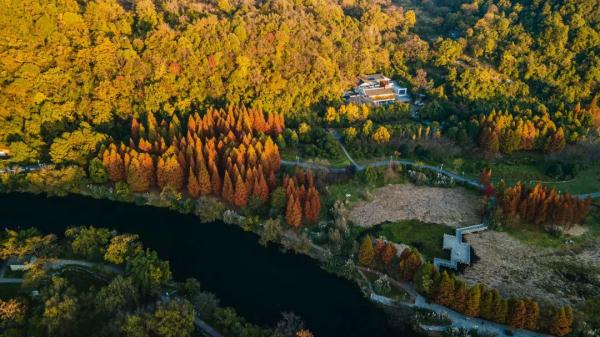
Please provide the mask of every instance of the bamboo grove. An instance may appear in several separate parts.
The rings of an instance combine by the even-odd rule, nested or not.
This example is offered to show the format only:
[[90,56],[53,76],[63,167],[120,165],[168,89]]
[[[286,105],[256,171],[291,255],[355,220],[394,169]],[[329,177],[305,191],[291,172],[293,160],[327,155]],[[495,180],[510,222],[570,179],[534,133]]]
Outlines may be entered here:
[[[264,114],[261,110],[230,106],[225,109],[210,108],[202,115],[197,112],[188,116],[184,123],[176,113],[170,118],[159,118],[153,114],[145,114],[141,119],[132,119],[130,137],[127,144],[114,142],[100,152],[101,160],[112,182],[126,182],[132,192],[144,192],[156,189],[163,191],[168,188],[187,193],[192,198],[209,195],[219,197],[228,203],[237,207],[245,207],[252,195],[264,203],[268,201],[271,193],[278,185],[277,174],[280,168],[279,150],[273,138],[281,134],[285,126],[283,116],[275,113]],[[300,203],[309,206],[305,212],[299,211],[301,219],[290,222],[291,226],[298,227],[303,214],[308,221],[316,221],[320,204],[318,192],[310,172],[297,186],[301,189],[294,193],[294,199],[288,198],[290,204]],[[311,211],[317,209],[316,214]]]

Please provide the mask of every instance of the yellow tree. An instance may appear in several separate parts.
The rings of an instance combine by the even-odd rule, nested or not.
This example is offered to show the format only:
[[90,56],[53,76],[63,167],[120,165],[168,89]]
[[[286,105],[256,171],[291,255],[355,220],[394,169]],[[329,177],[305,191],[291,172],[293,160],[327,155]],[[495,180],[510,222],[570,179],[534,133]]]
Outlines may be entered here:
[[377,143],[381,144],[389,142],[390,138],[390,134],[386,127],[382,126],[380,126],[372,135],[372,139]]
[[363,265],[368,266],[372,266],[373,262],[374,262],[375,252],[374,247],[373,249],[372,239],[370,235],[366,235],[364,239],[362,241],[359,250],[359,262]]

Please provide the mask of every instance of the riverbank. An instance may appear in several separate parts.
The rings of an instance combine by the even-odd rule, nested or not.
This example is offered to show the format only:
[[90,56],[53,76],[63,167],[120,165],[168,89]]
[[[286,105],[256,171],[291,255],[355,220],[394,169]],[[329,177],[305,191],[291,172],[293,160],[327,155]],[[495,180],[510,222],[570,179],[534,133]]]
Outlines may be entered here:
[[[258,237],[265,236],[263,222],[258,222],[252,217],[245,217],[237,215],[233,210],[225,210],[224,206],[211,198],[207,198],[196,200],[189,199],[182,196],[177,197],[155,193],[125,194],[112,187],[87,184],[80,186],[72,192],[101,200],[106,199],[162,208],[169,208],[180,213],[190,213],[202,222],[218,220],[212,213],[213,219],[206,219],[206,207],[219,210],[219,218],[242,229],[253,233]],[[282,231],[276,236],[270,239],[281,245],[287,250],[293,250],[319,261],[321,268],[349,279],[360,286],[365,297],[377,303],[391,307],[396,307],[396,300],[380,301],[382,297],[374,293],[368,280],[366,285],[365,280],[352,270],[358,270],[350,260],[350,264],[343,269],[337,268],[331,268],[333,254],[326,248],[313,243],[308,238],[305,232],[299,232],[290,229]],[[400,306],[411,308],[417,301],[411,301]],[[480,329],[480,324],[472,324],[469,328]],[[468,327],[461,323],[460,328]],[[505,327],[507,331],[511,331],[509,327]],[[464,321],[470,320],[463,316]]]
[[[86,198],[74,195],[58,198],[27,194],[2,194],[0,208],[3,215],[3,223],[12,226],[25,226],[34,224],[45,232],[50,231],[57,232],[68,224],[86,224],[140,234],[140,239],[166,260],[172,261],[172,269],[177,278],[195,277],[200,280],[204,288],[217,294],[223,305],[235,307],[238,312],[252,322],[263,325],[272,325],[279,321],[282,312],[293,312],[303,318],[315,336],[374,336],[391,337],[416,335],[407,327],[390,325],[382,310],[365,298],[356,284],[324,271],[315,260],[300,254],[282,254],[280,246],[272,244],[263,247],[257,244],[258,236],[240,231],[238,227],[225,225],[220,222],[200,224],[197,217],[191,214],[182,215],[157,207],[140,207],[131,204]],[[33,206],[37,211],[31,212]]]

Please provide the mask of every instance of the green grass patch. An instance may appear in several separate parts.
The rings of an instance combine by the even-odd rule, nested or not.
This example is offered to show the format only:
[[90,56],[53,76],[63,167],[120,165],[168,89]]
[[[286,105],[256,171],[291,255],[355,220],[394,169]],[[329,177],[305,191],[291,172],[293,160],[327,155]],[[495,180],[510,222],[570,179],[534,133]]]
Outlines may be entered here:
[[346,200],[351,204],[363,199],[365,192],[369,189],[366,185],[357,179],[352,179],[345,182],[336,184],[328,185],[325,188],[326,194],[325,192],[326,204],[331,205],[337,200]]
[[416,220],[405,220],[405,221],[386,223],[382,225],[376,235],[385,237],[386,239],[396,243],[403,243],[409,245],[418,249],[420,253],[424,255],[427,260],[431,260],[435,257],[448,257],[449,253],[442,248],[444,234],[454,234],[454,229],[445,225],[430,223],[426,223]]
[[[576,237],[563,234],[550,233],[540,228],[530,225],[521,225],[518,227],[506,227],[499,230],[504,231],[524,243],[530,245],[539,247],[559,249],[567,246],[571,247],[584,244],[592,240],[597,240],[600,236],[600,210],[594,206],[582,226],[586,229],[585,234]],[[573,242],[571,243],[566,243],[567,239]]]
[[547,232],[542,229],[529,225],[522,225],[518,228],[508,227],[504,228],[500,231],[504,231],[513,237],[528,245],[546,248],[561,248],[565,246],[565,237]]
[[21,284],[8,284],[2,283],[4,284],[0,284],[0,299],[5,300],[6,300],[17,297],[17,296],[21,289]]
[[579,172],[575,178],[566,182],[562,183],[560,182],[547,184],[547,185],[556,187],[560,191],[568,192],[574,194],[578,194],[594,192],[600,191],[600,164],[596,164]]

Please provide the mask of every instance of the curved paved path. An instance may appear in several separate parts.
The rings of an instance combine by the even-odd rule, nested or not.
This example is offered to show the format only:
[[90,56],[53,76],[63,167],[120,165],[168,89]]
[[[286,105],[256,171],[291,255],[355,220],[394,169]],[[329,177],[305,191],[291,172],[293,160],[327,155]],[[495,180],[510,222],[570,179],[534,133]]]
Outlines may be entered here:
[[[529,337],[551,337],[550,335],[522,329],[515,329],[508,326],[477,318],[468,317],[449,308],[436,304],[427,302],[426,298],[419,294],[411,284],[404,283],[388,278],[390,282],[406,291],[414,303],[398,302],[402,305],[408,307],[426,309],[447,317],[452,321],[452,325],[435,328],[436,331],[444,330],[448,327],[467,329],[473,329],[482,332],[487,332],[496,334],[500,337],[516,336]],[[373,300],[384,305],[391,305],[392,299],[372,293],[369,297]],[[365,267],[357,266],[358,270],[366,271],[380,275],[384,275],[379,272]],[[506,333],[511,330],[511,335]],[[428,325],[423,327],[427,329]]]
[[[428,170],[437,173],[445,175],[452,178],[453,180],[479,189],[483,189],[483,185],[479,183],[478,179],[469,178],[454,172],[446,170],[441,167],[417,162],[412,160],[400,159],[393,159],[376,161],[363,165],[357,163],[350,155],[341,140],[341,136],[335,129],[329,129],[329,132],[332,136],[339,144],[344,154],[352,164],[344,168],[301,161],[297,161],[281,160],[281,164],[287,166],[297,166],[305,169],[318,170],[326,170],[333,173],[340,173],[349,172],[349,170],[362,171],[369,167],[382,167],[390,165],[401,165]],[[573,195],[582,199],[590,197],[593,199],[600,198],[600,191],[591,193],[575,194]]]
[[[123,273],[122,268],[114,265],[104,264],[81,260],[65,259],[48,259],[45,263],[49,269],[61,269],[68,266],[76,266],[89,268],[93,268],[95,267],[110,272],[117,274]],[[23,282],[23,278],[4,278],[4,274],[8,266],[8,262],[5,262],[0,270],[0,283],[10,283],[14,284]]]

